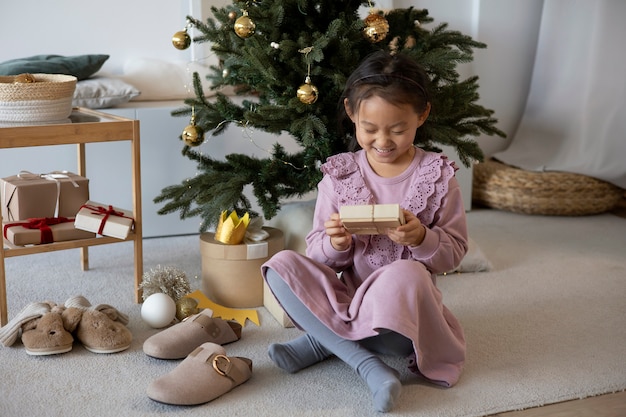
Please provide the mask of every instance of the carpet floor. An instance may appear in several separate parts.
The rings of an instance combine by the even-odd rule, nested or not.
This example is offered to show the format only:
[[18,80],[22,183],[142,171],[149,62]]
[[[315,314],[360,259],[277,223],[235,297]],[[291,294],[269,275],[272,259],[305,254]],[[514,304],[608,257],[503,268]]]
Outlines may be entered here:
[[[383,358],[401,372],[404,387],[398,404],[388,416],[473,417],[626,390],[626,219],[609,214],[581,217],[552,217],[523,215],[481,208],[468,213],[470,234],[494,267],[488,272],[449,274],[438,279],[446,304],[464,325],[468,346],[467,366],[459,383],[451,389],[443,389],[414,378],[405,368],[404,359]],[[289,340],[301,334],[296,328],[282,328],[264,308],[258,308],[261,326],[247,322],[240,341],[224,346],[229,355],[250,357],[254,364],[252,379],[211,403],[190,407],[169,406],[152,401],[144,393],[149,382],[175,368],[180,361],[163,361],[146,356],[142,350],[143,340],[158,331],[147,326],[140,317],[140,306],[133,302],[133,263],[131,242],[90,248],[90,271],[80,272],[78,250],[9,258],[6,262],[9,319],[30,302],[48,300],[60,303],[81,293],[94,304],[108,303],[129,315],[134,340],[129,350],[109,355],[91,353],[77,342],[70,353],[37,358],[26,354],[20,342],[0,350],[0,416],[56,416],[63,415],[124,416],[194,416],[217,415],[240,416],[375,416],[367,386],[342,362],[333,358],[293,375],[282,372],[267,357],[268,344]],[[144,240],[144,270],[169,265],[185,270],[194,289],[200,287],[201,263],[197,236],[180,236]]]

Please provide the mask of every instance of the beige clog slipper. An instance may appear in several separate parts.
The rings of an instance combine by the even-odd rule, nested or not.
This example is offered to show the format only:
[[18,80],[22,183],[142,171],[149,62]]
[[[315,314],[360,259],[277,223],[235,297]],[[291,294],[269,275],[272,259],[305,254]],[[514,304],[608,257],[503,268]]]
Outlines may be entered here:
[[152,357],[163,359],[182,359],[186,357],[195,349],[204,343],[210,342],[221,345],[237,341],[241,338],[242,326],[238,323],[224,320],[220,318],[212,318],[210,310],[203,310],[199,313],[188,317],[181,322],[176,324],[149,337],[143,344],[144,353]]
[[237,386],[249,380],[252,374],[252,361],[247,358],[227,356],[223,347],[213,343],[205,343],[197,348],[175,368],[170,372],[152,382],[147,389],[147,394],[150,399],[159,402],[174,405],[196,405],[208,402],[230,391]]

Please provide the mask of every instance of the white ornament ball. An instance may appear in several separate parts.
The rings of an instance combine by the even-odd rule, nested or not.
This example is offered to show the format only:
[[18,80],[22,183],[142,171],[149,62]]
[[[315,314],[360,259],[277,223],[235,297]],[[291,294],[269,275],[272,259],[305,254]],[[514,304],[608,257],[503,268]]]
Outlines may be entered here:
[[143,303],[141,309],[141,317],[147,324],[154,328],[162,328],[170,324],[174,320],[176,313],[176,303],[169,295],[162,293],[156,293],[149,296]]

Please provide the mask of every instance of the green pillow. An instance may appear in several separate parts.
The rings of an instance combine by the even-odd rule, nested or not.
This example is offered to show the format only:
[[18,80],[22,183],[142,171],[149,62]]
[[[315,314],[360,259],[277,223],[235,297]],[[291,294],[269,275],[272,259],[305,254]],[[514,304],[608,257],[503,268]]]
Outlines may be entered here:
[[39,55],[11,60],[0,63],[0,75],[15,75],[25,73],[35,73],[58,74],[73,75],[79,80],[85,79],[98,72],[110,55],[92,54],[90,55],[62,56],[60,55]]

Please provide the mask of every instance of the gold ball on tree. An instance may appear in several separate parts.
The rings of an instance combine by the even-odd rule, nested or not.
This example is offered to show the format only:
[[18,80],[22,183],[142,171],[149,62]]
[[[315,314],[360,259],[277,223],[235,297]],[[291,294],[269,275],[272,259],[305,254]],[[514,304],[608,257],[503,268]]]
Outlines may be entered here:
[[389,24],[386,18],[381,15],[375,13],[371,13],[364,19],[365,27],[363,30],[365,37],[372,43],[376,43],[384,40],[389,32]]
[[186,30],[182,30],[175,33],[172,38],[172,43],[174,47],[180,50],[184,50],[188,48],[191,44],[191,38],[189,35]]
[[243,15],[241,17],[237,18],[234,24],[234,31],[239,37],[244,39],[249,37],[253,35],[255,31],[256,26],[253,20],[249,17],[247,12],[244,11]]
[[312,104],[316,102],[319,95],[319,91],[317,87],[311,83],[310,77],[307,77],[304,84],[299,87],[297,91],[297,96],[300,101],[305,104]]
[[238,14],[234,11],[230,11],[228,14],[228,17],[230,21],[234,21],[236,19],[237,15]]
[[198,146],[202,144],[204,140],[204,132],[202,128],[198,126],[193,123],[185,127],[182,133],[182,138],[185,143],[189,146],[193,147]]

